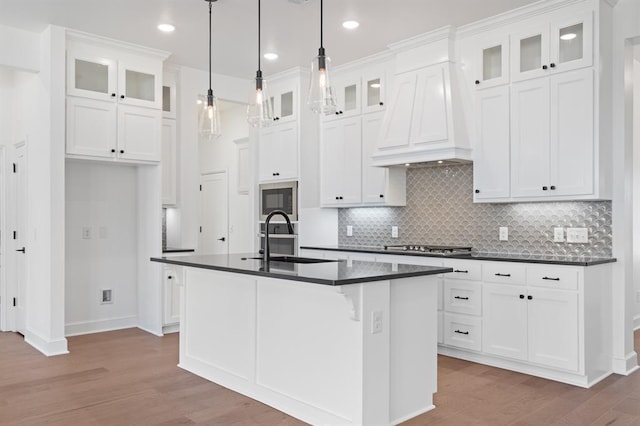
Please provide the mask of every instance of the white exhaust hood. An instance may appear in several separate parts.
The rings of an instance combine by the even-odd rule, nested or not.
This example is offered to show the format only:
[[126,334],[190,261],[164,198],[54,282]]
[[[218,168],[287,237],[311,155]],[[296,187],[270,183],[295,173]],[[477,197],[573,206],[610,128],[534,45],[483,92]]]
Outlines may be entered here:
[[472,160],[469,140],[456,79],[452,33],[452,27],[446,28],[391,46],[396,52],[396,73],[389,103],[382,123],[378,141],[372,159],[374,166],[402,166],[406,164],[427,163],[449,160],[460,162],[468,162]]

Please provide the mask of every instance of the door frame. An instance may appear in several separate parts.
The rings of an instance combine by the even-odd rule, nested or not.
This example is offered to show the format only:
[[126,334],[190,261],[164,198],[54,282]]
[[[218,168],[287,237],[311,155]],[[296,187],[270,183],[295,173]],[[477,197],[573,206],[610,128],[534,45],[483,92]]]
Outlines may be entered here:
[[0,146],[0,331],[9,331],[8,326],[9,315],[8,311],[9,307],[8,298],[7,265],[8,265],[6,252],[7,242],[7,219],[6,221],[7,211],[6,207],[7,203],[7,172],[6,146],[3,142]]

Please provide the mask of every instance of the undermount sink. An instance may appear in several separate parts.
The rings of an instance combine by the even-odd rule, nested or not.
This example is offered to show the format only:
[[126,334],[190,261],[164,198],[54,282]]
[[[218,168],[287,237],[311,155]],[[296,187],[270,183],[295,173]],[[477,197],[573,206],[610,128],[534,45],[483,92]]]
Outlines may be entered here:
[[[271,256],[269,260],[272,262],[300,263],[306,264],[321,263],[333,262],[337,262],[340,260],[324,259],[313,258],[290,256]],[[251,259],[258,259],[262,260],[264,257],[251,257]]]

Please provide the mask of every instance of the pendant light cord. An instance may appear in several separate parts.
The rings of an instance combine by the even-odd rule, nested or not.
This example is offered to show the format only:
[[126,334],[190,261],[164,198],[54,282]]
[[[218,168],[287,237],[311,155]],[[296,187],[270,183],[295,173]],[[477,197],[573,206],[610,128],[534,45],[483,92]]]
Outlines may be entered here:
[[258,71],[261,71],[261,59],[260,55],[261,49],[261,0],[258,0],[258,50],[257,54],[258,58]]
[[211,76],[212,72],[212,57],[211,53],[212,45],[212,0],[208,0],[209,4],[209,90],[211,90],[212,86],[212,82],[211,84],[212,78]]
[[320,48],[323,48],[323,0],[320,0],[320,10],[321,14],[320,19]]

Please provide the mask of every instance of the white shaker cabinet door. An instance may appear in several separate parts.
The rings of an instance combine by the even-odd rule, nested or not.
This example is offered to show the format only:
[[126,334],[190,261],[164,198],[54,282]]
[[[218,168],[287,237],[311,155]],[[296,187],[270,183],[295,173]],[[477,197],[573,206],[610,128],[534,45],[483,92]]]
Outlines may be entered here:
[[117,123],[116,103],[85,98],[74,97],[68,96],[66,116],[67,126],[66,150],[68,154],[108,158],[115,158],[117,145]]
[[417,81],[417,72],[408,72],[396,76],[394,82],[394,87],[391,93],[389,106],[382,125],[382,129],[378,141],[377,146],[378,150],[408,147],[411,127]]
[[523,360],[527,360],[527,308],[526,287],[520,286],[483,283],[483,352]]
[[119,158],[134,160],[157,161],[161,161],[161,146],[162,112],[161,110],[124,105],[118,105],[118,152]]

